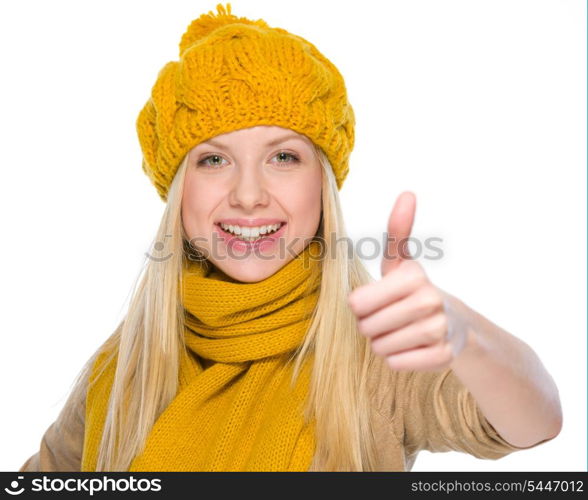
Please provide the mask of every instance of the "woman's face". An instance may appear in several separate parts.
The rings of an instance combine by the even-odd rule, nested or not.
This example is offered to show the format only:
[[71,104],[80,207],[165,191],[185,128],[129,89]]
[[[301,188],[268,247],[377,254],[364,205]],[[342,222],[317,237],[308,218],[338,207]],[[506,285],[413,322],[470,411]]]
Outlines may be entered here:
[[305,136],[283,127],[261,125],[219,135],[195,146],[189,153],[182,202],[182,223],[193,248],[200,250],[207,259],[226,274],[241,282],[257,282],[269,277],[300,253],[317,233],[320,220],[322,170],[311,141]]

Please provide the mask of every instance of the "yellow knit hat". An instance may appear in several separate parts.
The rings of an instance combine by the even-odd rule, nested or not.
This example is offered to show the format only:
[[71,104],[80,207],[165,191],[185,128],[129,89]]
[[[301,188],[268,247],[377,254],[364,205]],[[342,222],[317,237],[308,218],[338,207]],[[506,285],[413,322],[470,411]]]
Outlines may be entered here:
[[339,190],[348,172],[349,157],[354,145],[355,116],[347,97],[344,80],[336,67],[309,42],[280,28],[273,28],[261,19],[255,21],[231,15],[231,3],[217,5],[218,16],[211,11],[191,22],[181,40],[179,61],[170,61],[160,70],[149,99],[138,115],[136,126],[143,155],[142,168],[156,188],[162,200],[166,202],[168,189],[183,158],[196,145],[217,135],[258,125],[275,125],[290,129],[306,136],[325,152],[332,166]]

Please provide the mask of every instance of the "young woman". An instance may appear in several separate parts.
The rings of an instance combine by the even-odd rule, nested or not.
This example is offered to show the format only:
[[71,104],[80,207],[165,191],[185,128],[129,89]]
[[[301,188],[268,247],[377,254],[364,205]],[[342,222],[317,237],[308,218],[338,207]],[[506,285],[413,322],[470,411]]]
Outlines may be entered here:
[[389,217],[381,280],[373,280],[348,245],[338,194],[346,175],[354,140],[355,117],[340,72],[311,43],[278,27],[232,15],[230,6],[217,5],[217,13],[204,14],[190,24],[180,43],[180,59],[165,64],[137,121],[144,170],[167,205],[155,238],[158,255],[149,255],[143,275],[121,324],[84,366],[58,419],[45,431],[39,452],[28,459],[19,471],[410,471],[419,450],[459,451],[494,460],[513,451],[533,447],[557,436],[562,423],[561,406],[554,382],[530,347],[431,283],[420,264],[405,252],[417,203],[409,191],[399,197]]

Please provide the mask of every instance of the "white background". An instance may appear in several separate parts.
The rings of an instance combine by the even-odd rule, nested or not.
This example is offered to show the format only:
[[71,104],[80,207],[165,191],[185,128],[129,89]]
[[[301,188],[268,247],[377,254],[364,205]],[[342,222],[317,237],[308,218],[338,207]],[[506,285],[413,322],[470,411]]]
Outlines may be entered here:
[[[236,15],[262,19],[312,41],[342,72],[356,116],[356,146],[351,158],[351,170],[341,192],[348,229],[354,239],[364,236],[380,238],[397,195],[408,189],[417,194],[416,238],[441,237],[444,255],[441,260],[421,260],[432,281],[533,347],[559,386],[565,422],[561,434],[549,443],[493,461],[455,452],[419,455],[413,471],[566,471],[586,471],[586,3],[582,0],[297,1],[288,2],[236,0],[231,5]],[[43,432],[59,414],[78,369],[119,323],[164,207],[143,171],[134,122],[165,62],[178,59],[178,43],[190,21],[216,7],[216,1],[9,1],[0,3],[2,182],[1,304],[0,373],[3,410],[0,414],[0,470],[16,470],[38,449]],[[366,261],[372,273],[379,278],[379,258]]]

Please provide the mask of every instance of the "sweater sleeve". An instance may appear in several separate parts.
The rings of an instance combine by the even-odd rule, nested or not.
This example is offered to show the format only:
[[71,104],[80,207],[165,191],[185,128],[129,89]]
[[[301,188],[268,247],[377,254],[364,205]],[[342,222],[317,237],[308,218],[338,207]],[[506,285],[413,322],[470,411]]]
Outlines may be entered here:
[[510,444],[499,434],[485,417],[472,394],[450,368],[441,372],[411,371],[397,373],[396,396],[401,403],[404,426],[404,445],[408,454],[412,455],[421,450],[436,452],[457,451],[470,454],[480,459],[498,459],[514,451],[530,449],[554,438],[547,439],[527,447],[520,447]]
[[22,465],[18,472],[59,472],[63,471],[72,472],[81,470],[81,462],[84,438],[85,403],[87,383],[87,375],[74,387],[56,420],[48,427],[42,437],[39,450]]

